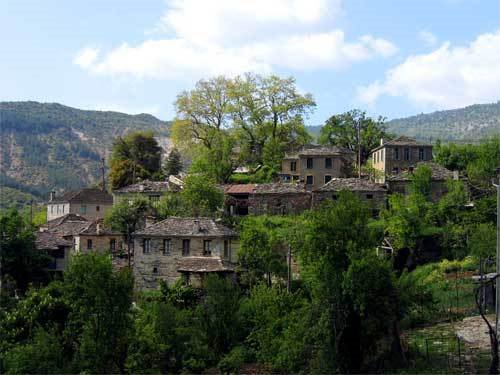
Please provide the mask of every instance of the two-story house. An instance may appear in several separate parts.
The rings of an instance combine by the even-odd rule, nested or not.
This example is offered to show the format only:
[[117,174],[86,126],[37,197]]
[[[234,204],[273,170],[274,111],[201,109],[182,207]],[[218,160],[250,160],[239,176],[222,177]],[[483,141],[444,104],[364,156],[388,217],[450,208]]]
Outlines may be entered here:
[[95,188],[85,188],[78,191],[68,192],[57,198],[55,191],[50,194],[50,199],[47,205],[47,220],[50,221],[71,213],[81,215],[87,219],[92,220],[103,218],[106,210],[111,208],[113,204],[113,197],[105,191]]
[[154,289],[158,287],[161,279],[170,284],[182,278],[191,285],[198,286],[202,283],[204,275],[211,273],[230,274],[234,272],[234,267],[238,246],[237,234],[234,230],[211,218],[190,218],[170,217],[134,233],[134,275],[137,289]]
[[433,158],[432,150],[433,146],[427,143],[421,142],[405,136],[401,136],[393,140],[386,141],[382,139],[380,145],[371,151],[371,158],[374,169],[379,171],[379,176],[375,177],[377,182],[384,183],[387,176],[393,175],[397,175],[404,172],[412,172],[418,162],[431,161]]
[[317,146],[304,149],[294,154],[286,154],[282,162],[282,170],[280,174],[282,181],[287,182],[303,182],[309,191],[316,189],[329,182],[332,178],[347,177],[349,176],[354,158],[354,153],[349,150],[340,148],[333,146]]

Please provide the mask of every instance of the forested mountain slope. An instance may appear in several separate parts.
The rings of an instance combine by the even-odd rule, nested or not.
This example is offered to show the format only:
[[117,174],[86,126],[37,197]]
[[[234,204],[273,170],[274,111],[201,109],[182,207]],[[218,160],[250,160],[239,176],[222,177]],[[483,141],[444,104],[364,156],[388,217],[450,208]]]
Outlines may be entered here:
[[132,115],[116,112],[81,110],[55,103],[29,102],[0,102],[0,177],[1,195],[8,193],[9,199],[0,196],[0,204],[5,207],[8,201],[23,200],[27,195],[20,194],[16,197],[15,190],[42,198],[50,189],[62,190],[73,189],[94,183],[99,175],[100,157],[108,155],[114,138],[133,130],[152,130],[157,137],[164,138],[168,136],[170,124],[147,114]]

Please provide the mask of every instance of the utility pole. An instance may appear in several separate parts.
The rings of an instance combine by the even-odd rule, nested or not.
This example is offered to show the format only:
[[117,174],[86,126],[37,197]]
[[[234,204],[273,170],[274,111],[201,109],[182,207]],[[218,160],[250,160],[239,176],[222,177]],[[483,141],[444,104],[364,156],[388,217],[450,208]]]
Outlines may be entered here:
[[496,296],[495,305],[495,332],[498,338],[498,328],[500,308],[500,277],[498,277],[500,270],[500,167],[496,169],[499,181],[498,185],[494,183],[493,184],[497,191],[497,230],[496,253],[496,275],[497,275],[495,283],[495,298]]
[[101,165],[102,183],[102,191],[106,191],[105,178],[105,159],[103,156],[101,159]]
[[288,293],[291,293],[292,272],[291,267],[291,247],[292,246],[288,245],[287,260],[287,289]]
[[358,178],[361,179],[361,128],[360,130],[361,124],[361,119],[358,119],[357,124],[357,129],[358,147]]

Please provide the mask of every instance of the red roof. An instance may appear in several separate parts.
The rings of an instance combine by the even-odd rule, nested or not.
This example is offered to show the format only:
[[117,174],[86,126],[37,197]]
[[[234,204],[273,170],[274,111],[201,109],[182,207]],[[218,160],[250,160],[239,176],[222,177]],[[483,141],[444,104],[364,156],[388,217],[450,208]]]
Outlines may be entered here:
[[252,194],[255,188],[255,184],[237,184],[235,185],[231,185],[227,187],[226,186],[225,193],[228,194]]

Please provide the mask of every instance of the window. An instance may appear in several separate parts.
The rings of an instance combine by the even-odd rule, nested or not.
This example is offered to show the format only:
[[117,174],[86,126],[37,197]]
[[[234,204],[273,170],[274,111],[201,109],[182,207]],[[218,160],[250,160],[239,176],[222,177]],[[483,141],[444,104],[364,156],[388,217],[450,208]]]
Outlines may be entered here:
[[307,185],[311,185],[313,184],[313,180],[314,180],[312,175],[308,175],[306,178],[306,183]]
[[88,239],[87,242],[87,249],[90,250],[91,250],[93,246],[92,239]]
[[153,267],[153,274],[157,274],[158,272],[158,268],[157,267]]
[[332,158],[325,158],[325,168],[330,169],[332,168]]
[[409,159],[410,161],[410,150],[409,148],[405,148],[404,151],[404,159],[408,161]]
[[111,251],[115,251],[116,247],[116,240],[114,239],[110,239],[110,249]]
[[211,255],[211,240],[204,240],[203,243],[204,247],[203,254],[208,256]]
[[312,169],[313,167],[313,158],[307,158],[306,161],[306,165],[307,169]]
[[373,199],[373,194],[367,194],[366,197],[366,199],[370,200]]
[[337,194],[332,194],[332,198],[335,202],[338,198]]
[[399,168],[397,167],[393,167],[392,172],[394,174],[398,174],[399,172]]
[[50,253],[54,258],[59,259],[64,259],[65,257],[65,252],[64,248],[58,248],[58,249],[53,251]]
[[86,214],[87,210],[86,205],[81,205],[80,208],[80,213],[82,214]]
[[189,256],[190,250],[190,240],[188,239],[184,239],[183,242],[182,255],[185,256]]
[[384,149],[383,149],[381,150],[380,151],[380,161],[382,161],[383,163],[384,159]]
[[291,176],[289,175],[283,175],[283,181],[286,182],[290,182],[291,178]]
[[419,160],[422,160],[420,161],[424,160],[424,148],[419,148]]
[[100,206],[96,206],[96,212],[99,212],[100,210]]
[[412,166],[409,167],[409,172],[413,173],[412,172],[414,171],[414,167]]
[[54,212],[54,205],[52,205],[50,206],[51,210],[51,214],[55,213]]
[[325,175],[324,178],[324,182],[325,184],[332,180],[332,176],[330,175]]
[[395,160],[399,160],[400,158],[399,152],[399,148],[395,148],[394,150],[394,154]]
[[224,240],[224,258],[229,259],[230,259],[230,249],[229,242],[228,240]]
[[295,172],[296,170],[297,165],[296,161],[291,161],[290,164],[290,171]]
[[163,242],[163,254],[166,255],[171,255],[172,249],[172,243],[171,239],[164,239]]
[[151,251],[151,239],[143,239],[143,253],[146,254],[150,253]]
[[378,152],[375,152],[373,155],[373,157],[374,163],[378,163]]

